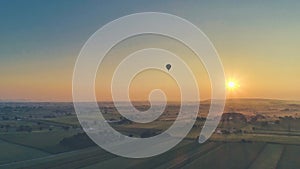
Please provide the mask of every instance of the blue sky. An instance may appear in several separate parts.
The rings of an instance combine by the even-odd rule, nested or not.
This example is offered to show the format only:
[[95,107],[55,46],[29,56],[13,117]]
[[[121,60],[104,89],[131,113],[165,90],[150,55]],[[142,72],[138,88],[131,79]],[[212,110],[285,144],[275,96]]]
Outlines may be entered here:
[[[223,62],[226,74],[237,74],[245,79],[246,83],[253,83],[242,97],[262,97],[300,99],[298,87],[300,83],[298,79],[300,72],[299,68],[300,54],[298,48],[300,41],[300,16],[300,1],[249,1],[245,2],[239,1],[159,1],[112,1],[65,1],[54,0],[48,1],[28,0],[24,1],[18,0],[2,0],[0,4],[0,76],[3,81],[0,87],[1,99],[64,100],[70,99],[70,93],[56,98],[56,94],[70,86],[73,67],[77,56],[83,44],[95,31],[105,24],[122,16],[134,13],[151,11],[171,13],[189,20],[200,28],[206,33],[217,49]],[[58,86],[46,86],[54,81],[58,81]],[[40,88],[45,87],[50,94]],[[37,88],[40,89],[36,93],[32,90]],[[269,88],[270,84],[274,87]]]

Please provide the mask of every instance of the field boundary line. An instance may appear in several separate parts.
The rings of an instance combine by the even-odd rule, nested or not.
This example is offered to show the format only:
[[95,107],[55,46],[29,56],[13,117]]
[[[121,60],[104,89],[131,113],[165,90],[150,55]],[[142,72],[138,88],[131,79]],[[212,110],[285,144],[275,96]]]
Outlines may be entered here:
[[192,163],[194,161],[199,158],[201,158],[211,153],[212,152],[219,150],[220,148],[224,146],[224,144],[219,144],[221,145],[217,145],[199,154],[199,151],[197,154],[197,152],[191,156],[191,157],[184,160],[175,166],[171,166],[167,168],[169,169],[174,169],[181,168],[188,163]]
[[250,162],[246,168],[248,169],[252,168],[251,167],[258,158],[260,155],[264,150],[268,144],[266,143],[264,143],[264,144],[260,150],[257,154],[255,158],[251,161]]
[[8,143],[17,145],[29,148],[34,149],[40,151],[41,151],[50,155],[53,155],[53,153],[47,151],[39,148],[27,145],[15,142],[5,139],[0,137],[0,141],[1,140]]
[[4,164],[1,164],[0,167],[2,167],[14,165],[16,164],[29,162],[34,161],[45,159],[49,158],[49,159],[54,157],[59,156],[66,154],[70,154],[82,151],[83,150],[87,150],[92,148],[93,147],[89,147],[87,148],[74,150],[66,152],[55,154],[49,154],[49,155],[44,157],[40,157],[32,159],[25,160],[13,162]]
[[283,155],[286,151],[287,147],[287,145],[284,145],[283,149],[280,155],[280,157],[277,162],[276,164],[276,168],[274,169],[278,169],[278,166],[282,160],[283,156]]

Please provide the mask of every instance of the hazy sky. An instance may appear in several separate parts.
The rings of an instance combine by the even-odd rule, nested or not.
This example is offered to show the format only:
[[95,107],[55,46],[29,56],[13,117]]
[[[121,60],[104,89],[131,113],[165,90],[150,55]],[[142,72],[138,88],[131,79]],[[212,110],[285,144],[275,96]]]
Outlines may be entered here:
[[[274,0],[266,1],[213,1],[158,1],[128,1],[122,3],[115,1],[64,1],[56,0],[48,1],[28,0],[24,1],[18,0],[2,0],[0,5],[0,100],[25,100],[48,101],[71,101],[72,75],[75,61],[81,48],[87,39],[98,29],[105,24],[124,15],[140,12],[154,11],[174,14],[184,18],[195,24],[208,36],[215,46],[223,63],[227,79],[232,78],[239,82],[240,88],[231,97],[257,97],[287,99],[300,99],[300,45],[300,2],[296,0],[292,1],[278,1]],[[203,98],[208,98],[209,94],[203,94]]]

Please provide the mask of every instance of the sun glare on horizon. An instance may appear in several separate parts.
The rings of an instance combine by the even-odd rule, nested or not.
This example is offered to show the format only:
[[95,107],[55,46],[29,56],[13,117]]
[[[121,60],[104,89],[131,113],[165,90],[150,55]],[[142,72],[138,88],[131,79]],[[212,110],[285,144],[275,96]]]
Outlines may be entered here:
[[236,81],[232,80],[229,80],[226,85],[227,89],[232,90],[234,90],[238,88],[239,86],[239,85]]

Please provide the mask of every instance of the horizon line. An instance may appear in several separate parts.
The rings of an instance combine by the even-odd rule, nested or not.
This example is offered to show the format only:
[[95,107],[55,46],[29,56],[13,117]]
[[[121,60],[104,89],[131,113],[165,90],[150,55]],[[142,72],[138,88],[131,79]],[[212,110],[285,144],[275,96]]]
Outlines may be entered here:
[[[3,99],[0,99],[0,103],[73,103],[73,101],[72,100],[68,101],[50,100],[33,100],[27,99],[29,100],[23,99],[17,99],[15,100],[11,99],[7,100]],[[287,101],[300,101],[300,99],[290,99],[276,98],[258,97],[236,97],[234,98],[227,98],[224,100],[248,100],[270,100]],[[97,100],[97,103],[104,103],[123,102],[127,102],[129,101],[125,101],[119,100],[121,101],[105,100]],[[186,101],[183,103],[200,102],[210,101],[212,99],[210,98],[208,99],[201,99],[198,101]],[[133,102],[139,102],[143,103],[146,102],[150,102],[147,100],[133,100],[129,102],[135,103]],[[166,101],[172,103],[177,103],[181,101],[179,101]],[[83,103],[85,102],[86,103],[94,102],[92,101],[79,101]],[[165,101],[154,101],[152,102],[157,103],[163,102]]]

